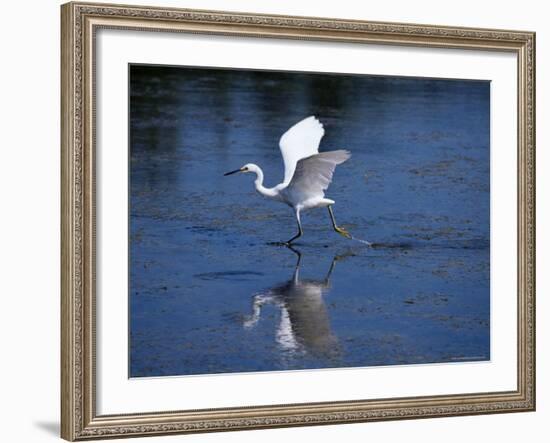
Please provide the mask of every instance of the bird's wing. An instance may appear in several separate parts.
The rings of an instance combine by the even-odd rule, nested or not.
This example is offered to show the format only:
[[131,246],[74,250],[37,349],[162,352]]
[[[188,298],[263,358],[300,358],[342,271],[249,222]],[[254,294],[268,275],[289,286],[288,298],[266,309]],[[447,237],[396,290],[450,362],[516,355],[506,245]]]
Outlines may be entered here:
[[288,187],[289,190],[297,191],[301,193],[305,196],[309,195],[313,196],[321,194],[327,189],[331,182],[336,166],[346,161],[351,155],[349,151],[345,150],[335,150],[337,151],[322,152],[303,159],[299,160],[296,166],[296,170]]
[[324,134],[323,126],[314,116],[310,116],[297,123],[285,132],[281,138],[279,144],[284,163],[285,171],[283,183],[288,184],[291,180],[295,171],[296,165],[299,160],[313,155],[318,153],[320,141]]

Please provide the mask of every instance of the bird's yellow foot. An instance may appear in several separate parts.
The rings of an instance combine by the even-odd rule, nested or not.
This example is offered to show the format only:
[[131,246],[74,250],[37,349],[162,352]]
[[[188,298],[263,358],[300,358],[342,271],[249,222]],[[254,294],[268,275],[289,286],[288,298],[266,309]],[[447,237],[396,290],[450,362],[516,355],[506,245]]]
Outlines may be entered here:
[[350,233],[346,230],[343,228],[335,226],[334,229],[336,232],[345,237],[351,239],[352,237]]

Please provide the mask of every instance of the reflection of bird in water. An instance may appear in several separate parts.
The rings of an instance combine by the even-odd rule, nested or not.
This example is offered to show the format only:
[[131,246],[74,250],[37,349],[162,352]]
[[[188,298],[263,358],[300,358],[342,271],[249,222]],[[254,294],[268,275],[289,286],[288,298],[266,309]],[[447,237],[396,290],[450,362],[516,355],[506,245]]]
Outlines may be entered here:
[[342,256],[335,256],[325,278],[321,280],[300,279],[299,275],[301,259],[301,253],[295,249],[289,248],[299,256],[292,278],[288,282],[274,287],[253,297],[253,314],[245,320],[244,325],[248,329],[254,327],[260,319],[262,305],[271,304],[277,306],[281,312],[281,317],[276,336],[277,342],[284,350],[297,352],[304,351],[314,355],[328,357],[337,357],[340,351],[337,338],[332,332],[328,314],[323,295],[330,289],[330,279],[336,263]]
[[246,173],[250,172],[256,174],[255,187],[258,192],[264,196],[287,204],[294,210],[298,226],[298,233],[284,244],[289,245],[303,234],[300,218],[300,211],[313,208],[327,207],[333,228],[336,232],[348,238],[352,238],[348,232],[336,224],[332,208],[335,201],[325,197],[324,191],[328,189],[336,166],[346,161],[351,156],[347,150],[338,150],[318,153],[320,141],[324,134],[323,126],[313,115],[294,125],[284,133],[280,140],[279,144],[284,163],[284,181],[271,189],[263,186],[264,173],[256,164],[247,164],[239,169],[226,173],[228,175],[241,172]]

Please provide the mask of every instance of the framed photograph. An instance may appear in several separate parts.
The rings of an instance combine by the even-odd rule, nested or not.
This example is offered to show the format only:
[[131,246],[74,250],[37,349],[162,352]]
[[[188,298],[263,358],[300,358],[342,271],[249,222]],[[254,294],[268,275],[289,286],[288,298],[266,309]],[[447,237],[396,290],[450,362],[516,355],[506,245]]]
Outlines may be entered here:
[[97,4],[75,2],[62,5],[62,393],[62,438],[74,440],[528,411],[535,410],[535,34],[528,32]]

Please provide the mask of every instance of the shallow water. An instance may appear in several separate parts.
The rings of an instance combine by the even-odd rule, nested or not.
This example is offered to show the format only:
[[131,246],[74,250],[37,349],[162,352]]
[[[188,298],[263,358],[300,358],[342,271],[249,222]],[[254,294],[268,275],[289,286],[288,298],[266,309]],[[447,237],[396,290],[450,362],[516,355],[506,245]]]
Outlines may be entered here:
[[[489,358],[489,82],[348,76],[136,66],[131,67],[130,254],[130,377],[282,370],[485,360]],[[338,167],[326,197],[336,200],[335,216],[354,236],[374,243],[374,248],[342,237],[332,231],[327,211],[319,208],[302,214],[305,234],[292,249],[267,244],[291,238],[297,228],[290,208],[255,194],[252,175],[239,174],[223,178],[223,173],[253,161],[263,168],[268,187],[281,182],[284,169],[277,143],[284,130],[312,113],[323,122],[326,131],[320,150],[349,149],[353,158]]]

